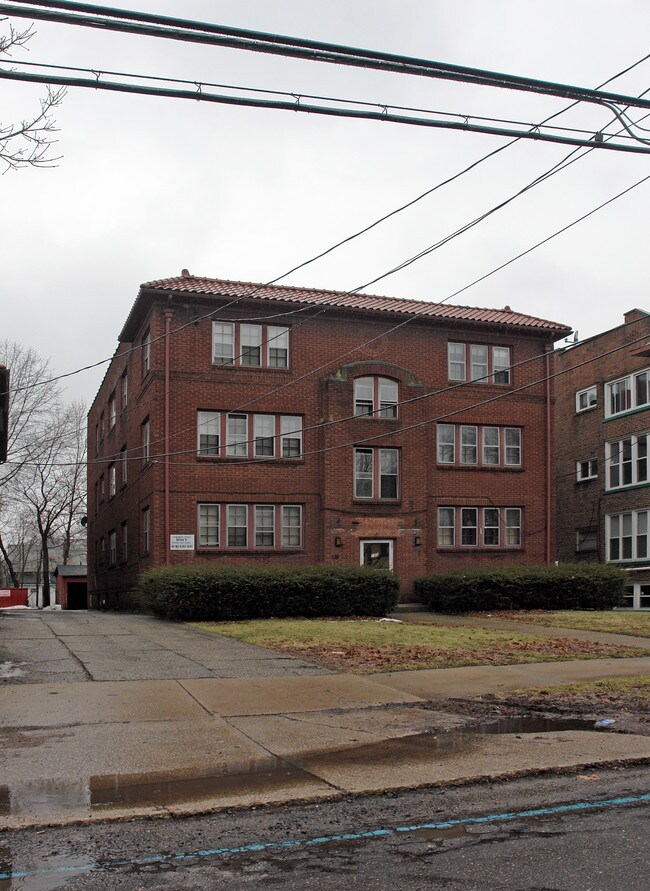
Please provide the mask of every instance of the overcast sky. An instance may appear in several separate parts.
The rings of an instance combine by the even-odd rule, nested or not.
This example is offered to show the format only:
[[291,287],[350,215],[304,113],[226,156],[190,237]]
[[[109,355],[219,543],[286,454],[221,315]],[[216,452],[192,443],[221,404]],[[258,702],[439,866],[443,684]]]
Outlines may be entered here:
[[[54,372],[62,373],[112,355],[119,332],[142,281],[178,275],[185,266],[194,274],[245,281],[268,281],[435,185],[505,142],[502,137],[83,90],[71,88],[58,114],[60,163],[55,169],[10,171],[0,179],[0,334],[51,357]],[[183,0],[135,0],[118,6],[416,56],[593,88],[650,52],[650,4],[641,0],[454,0]],[[357,99],[536,122],[567,105],[561,100],[182,43],[39,22],[27,53],[16,54],[16,59]],[[541,248],[450,302],[515,310],[569,324],[584,338],[621,323],[625,309],[648,306],[645,288],[649,182]],[[444,248],[368,289],[370,293],[439,301],[539,241],[650,173],[650,157],[596,150]],[[514,193],[565,156],[571,148],[523,140],[368,234],[286,279],[287,284],[345,290],[355,288],[440,239]],[[29,117],[44,88],[0,81],[0,122]],[[593,107],[567,112],[557,123],[598,131],[610,121],[610,114]],[[635,95],[650,87],[650,61],[612,83],[608,89]],[[78,375],[66,382],[66,395],[92,401],[104,368]]]

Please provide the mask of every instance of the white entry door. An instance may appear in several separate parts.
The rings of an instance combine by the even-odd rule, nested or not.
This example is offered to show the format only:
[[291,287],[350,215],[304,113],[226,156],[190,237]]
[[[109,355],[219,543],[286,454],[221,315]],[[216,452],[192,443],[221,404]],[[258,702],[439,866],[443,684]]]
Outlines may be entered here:
[[393,571],[393,550],[394,542],[390,540],[366,539],[360,541],[360,565],[373,568]]

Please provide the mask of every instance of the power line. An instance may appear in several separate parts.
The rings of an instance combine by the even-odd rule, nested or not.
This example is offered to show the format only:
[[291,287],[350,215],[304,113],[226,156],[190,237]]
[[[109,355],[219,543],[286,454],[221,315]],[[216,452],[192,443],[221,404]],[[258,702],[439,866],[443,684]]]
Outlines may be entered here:
[[170,39],[220,46],[355,67],[369,68],[395,73],[408,74],[542,94],[599,104],[605,101],[636,107],[650,108],[650,101],[615,93],[606,92],[550,81],[529,78],[467,66],[462,66],[402,55],[257,31],[234,28],[205,22],[138,12],[106,6],[60,0],[18,0],[20,6],[0,2],[0,12],[15,16]]
[[[612,151],[642,154],[650,154],[650,148],[640,145],[595,141],[595,135],[588,138],[564,136],[542,132],[538,129],[522,130],[469,123],[469,121],[446,121],[429,118],[413,117],[381,111],[364,111],[282,100],[264,100],[210,93],[200,90],[183,90],[122,83],[96,79],[24,73],[10,70],[0,70],[0,78],[19,82],[36,83],[157,97],[170,98],[273,110],[291,111],[296,113],[367,120],[447,130],[454,130],[584,147],[590,146]],[[634,136],[635,141],[643,141]]]

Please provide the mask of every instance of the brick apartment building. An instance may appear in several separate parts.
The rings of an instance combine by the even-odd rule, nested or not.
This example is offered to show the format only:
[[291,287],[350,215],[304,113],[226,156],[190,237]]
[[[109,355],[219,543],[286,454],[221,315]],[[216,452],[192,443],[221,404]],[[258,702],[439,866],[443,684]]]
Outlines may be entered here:
[[511,311],[478,309],[391,298],[224,281],[191,276],[185,269],[182,276],[143,284],[120,335],[118,348],[89,413],[89,589],[91,605],[129,605],[140,573],[153,566],[199,562],[310,564],[333,563],[380,566],[396,571],[408,599],[414,576],[480,564],[541,563],[554,559],[552,440],[553,391],[548,379],[553,343],[571,331],[565,326]]
[[561,561],[589,560],[614,563],[628,570],[627,605],[636,608],[650,608],[650,553],[649,548],[650,486],[648,446],[650,438],[650,314],[634,308],[625,314],[623,324],[556,353],[556,370],[563,372],[556,380],[557,415],[562,421],[556,425],[557,489],[557,554]]

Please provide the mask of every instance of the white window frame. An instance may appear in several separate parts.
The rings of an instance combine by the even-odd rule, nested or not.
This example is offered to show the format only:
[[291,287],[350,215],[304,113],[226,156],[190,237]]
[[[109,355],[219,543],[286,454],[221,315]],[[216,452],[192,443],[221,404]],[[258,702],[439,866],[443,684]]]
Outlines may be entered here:
[[127,447],[125,444],[120,451],[120,462],[122,478],[121,485],[122,487],[126,485],[128,481],[128,454]]
[[394,564],[394,540],[390,539],[364,538],[366,539],[360,539],[360,566],[366,566],[364,559],[364,548],[366,545],[379,544],[387,544],[389,551],[389,571],[393,572]]
[[241,367],[262,368],[263,334],[263,329],[261,324],[240,323],[239,328],[240,342],[240,346],[238,359]]
[[[197,413],[197,448],[199,456],[208,457],[212,457],[219,456],[221,452],[221,412],[199,410]],[[216,444],[212,441],[216,436]]]
[[219,504],[211,503],[199,503],[197,506],[197,522],[198,534],[197,536],[198,548],[203,549],[220,548],[221,536],[220,524],[221,518],[221,510]]
[[582,482],[592,480],[598,478],[598,463],[597,458],[591,458],[576,462],[576,474],[577,482]]
[[[354,449],[354,499],[368,501],[397,502],[400,497],[400,460],[399,449],[379,447],[359,447]],[[384,480],[395,477],[395,495],[386,496],[382,494]],[[357,455],[370,455],[370,470],[359,471],[357,463]],[[387,473],[384,469],[384,459],[388,456],[388,452],[392,454],[396,469],[396,473]],[[360,489],[359,484],[371,479],[370,495],[359,493]]]
[[[650,507],[641,510],[625,511],[615,514],[607,514],[605,518],[606,534],[606,562],[619,563],[647,562],[650,558]],[[630,539],[629,556],[625,556],[625,539]],[[615,540],[618,544],[618,554],[614,556],[614,550],[612,546]],[[629,525],[626,530],[625,519],[630,518]],[[643,547],[639,548],[643,541]],[[640,549],[643,553],[639,554]]]
[[[228,504],[226,507],[226,547],[229,549],[248,549],[249,545],[249,531],[248,527],[249,513],[249,504]],[[231,530],[235,531],[245,529],[245,540],[244,544],[238,543],[230,544]],[[233,522],[233,515],[235,511],[239,512],[243,511],[244,517],[244,523],[238,522]]]
[[475,551],[492,550],[520,550],[522,546],[522,508],[502,507],[492,505],[481,507],[475,506],[439,506],[437,514],[437,548],[441,550],[459,549]]
[[576,392],[575,397],[575,407],[576,413],[580,413],[594,409],[597,407],[597,385],[593,385]]
[[[248,414],[230,413],[226,417],[226,457],[241,457],[245,458],[249,456],[249,435]],[[236,425],[243,423],[244,428],[244,432],[236,432]]]
[[[605,417],[615,417],[639,409],[650,407],[650,368],[644,368],[605,384]],[[615,408],[613,404],[615,388],[627,394],[626,399],[627,404],[622,408]],[[644,400],[640,398],[639,385],[640,381],[644,381],[645,396]]]
[[379,376],[365,376],[354,379],[354,417],[369,417],[375,419],[397,419],[399,409],[399,382],[393,379]]
[[148,329],[143,336],[141,345],[142,353],[142,374],[143,378],[150,370],[151,366],[151,337],[150,332]]
[[[492,470],[522,468],[522,430],[518,427],[499,427],[491,425],[459,425],[442,423],[436,425],[436,453],[437,463],[444,466],[462,468],[481,467]],[[497,444],[485,442],[489,435],[486,431],[498,431]],[[485,458],[489,454],[496,455],[498,463],[488,463]]]
[[510,346],[449,341],[447,351],[448,373],[448,380],[459,382],[469,382],[507,386],[511,385],[512,351]]
[[[276,514],[275,505],[271,504],[256,504],[254,507],[254,545],[255,549],[271,549],[275,548],[276,529]],[[260,514],[270,512],[271,522],[263,523],[259,520]],[[258,536],[270,536],[271,540],[270,543],[259,544]]]
[[[283,548],[302,548],[303,544],[303,514],[301,505],[281,505],[281,540]],[[287,517],[295,516],[296,509],[298,513],[298,525],[292,522],[288,522]],[[298,529],[298,543],[289,540],[295,538],[295,529]]]
[[121,376],[121,411],[123,412],[127,410],[128,404],[128,369],[125,369]]
[[151,515],[150,508],[146,507],[142,511],[143,548],[143,554],[149,554],[151,542],[150,540],[151,534]]
[[[631,601],[630,606],[623,606],[624,609],[646,610],[650,608],[650,584],[642,583],[634,583],[625,586],[625,592],[626,601],[629,597]],[[648,602],[642,605],[642,596]]]
[[115,427],[116,421],[116,395],[114,390],[109,398],[108,403],[108,429],[109,433]]
[[[235,327],[233,322],[213,321],[212,326],[212,361],[214,365],[235,365]],[[221,351],[216,349],[218,345],[222,347]],[[230,350],[226,349],[230,345]]]
[[116,494],[116,470],[115,463],[113,462],[108,465],[108,487],[109,499],[114,497]]
[[289,367],[289,328],[269,325],[267,329],[266,363],[268,368],[281,368],[285,369]]
[[[639,485],[650,484],[650,432],[641,434],[634,434],[616,441],[606,443],[605,451],[606,461],[606,491],[613,491]],[[629,481],[624,481],[627,468]],[[618,482],[611,482],[618,474]],[[629,453],[627,448],[629,442]]]
[[[303,447],[302,440],[302,416],[296,415],[280,415],[280,456],[285,459],[297,459],[302,458]],[[297,454],[293,454],[296,449],[296,443],[298,452]]]
[[114,567],[117,563],[117,534],[115,529],[109,530],[109,565]]
[[[276,416],[268,414],[255,414],[253,417],[253,443],[254,457],[265,458],[274,458],[276,455]],[[263,450],[268,449],[270,443],[270,454]]]

